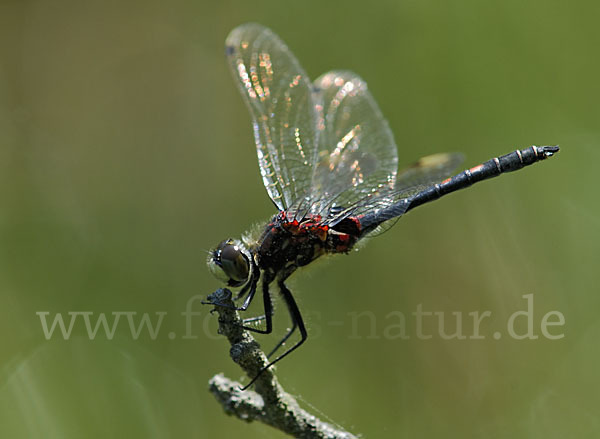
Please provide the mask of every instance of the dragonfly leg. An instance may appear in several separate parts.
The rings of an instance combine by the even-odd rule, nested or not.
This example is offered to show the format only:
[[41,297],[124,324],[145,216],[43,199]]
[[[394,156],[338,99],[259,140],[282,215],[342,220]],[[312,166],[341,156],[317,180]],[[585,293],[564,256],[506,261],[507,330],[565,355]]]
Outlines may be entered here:
[[253,317],[243,319],[243,323],[245,324],[247,323],[251,323],[259,321],[265,320],[266,316],[265,315],[262,315]]
[[[257,285],[260,277],[260,272],[256,269],[256,274],[252,276],[251,282],[247,285],[251,285],[249,290],[248,295],[243,303],[237,310],[240,311],[246,311],[253,299],[257,289]],[[246,285],[240,292],[236,298],[237,299],[242,297],[245,293],[244,289],[248,289]]]
[[260,278],[260,273],[257,269],[255,274],[253,274],[250,280],[242,289],[238,294],[234,300],[239,300],[248,291],[248,295],[243,303],[240,307],[224,303],[216,302],[201,302],[207,304],[229,308],[238,311],[246,311],[253,299],[255,295],[257,287],[258,282]]
[[[266,328],[262,329],[251,327],[243,325],[242,327],[247,330],[258,333],[266,334],[270,334],[272,331],[272,323],[273,307],[269,290],[269,283],[267,279],[265,279],[263,285],[263,299],[264,309],[265,313],[264,316],[260,316],[254,320],[249,321],[256,321],[264,319],[266,322]],[[244,320],[244,324],[249,320]],[[254,292],[256,289],[254,287]]]
[[279,288],[287,306],[294,326],[292,328],[286,336],[283,341],[288,338],[296,327],[300,330],[301,337],[300,340],[282,354],[261,369],[255,377],[245,386],[240,390],[245,390],[253,384],[263,372],[276,363],[284,358],[306,341],[307,337],[307,332],[299,309],[293,297],[291,292],[284,283],[282,279],[278,283]]
[[248,282],[240,291],[233,300],[236,302],[242,298],[248,291],[251,286],[252,286],[252,282]]
[[267,358],[271,358],[272,356],[279,348],[285,344],[285,343],[289,338],[295,331],[296,330],[298,325],[295,321],[293,321],[292,326],[288,331],[286,334],[278,343],[267,356]]

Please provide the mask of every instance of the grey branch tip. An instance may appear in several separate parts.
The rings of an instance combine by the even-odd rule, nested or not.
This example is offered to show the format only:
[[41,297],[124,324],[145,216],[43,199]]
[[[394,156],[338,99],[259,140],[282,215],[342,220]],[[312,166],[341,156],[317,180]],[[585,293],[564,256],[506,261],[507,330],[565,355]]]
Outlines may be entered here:
[[[223,408],[225,412],[247,422],[259,421],[278,429],[296,438],[311,439],[357,439],[355,435],[337,428],[312,415],[301,408],[294,397],[284,391],[274,374],[273,369],[269,368],[259,376],[254,385],[254,390],[241,391],[242,385],[218,373],[209,380],[209,389]],[[204,303],[214,305],[214,311],[218,312],[219,333],[225,336],[231,344],[230,356],[244,371],[252,379],[268,362],[267,357],[251,334],[242,328],[242,322],[233,302],[231,292],[227,289],[219,289],[207,297]]]

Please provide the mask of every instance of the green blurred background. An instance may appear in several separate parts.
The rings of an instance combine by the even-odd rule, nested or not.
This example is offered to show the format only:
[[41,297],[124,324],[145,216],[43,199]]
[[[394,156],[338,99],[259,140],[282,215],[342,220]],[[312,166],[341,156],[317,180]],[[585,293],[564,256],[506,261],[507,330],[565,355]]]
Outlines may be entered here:
[[[234,2],[178,1],[4,1],[0,8],[0,438],[211,437],[280,438],[284,435],[263,425],[227,417],[207,390],[207,380],[218,371],[239,379],[242,371],[229,360],[227,342],[216,335],[216,320],[196,300],[192,330],[197,339],[184,339],[186,303],[196,294],[207,295],[219,286],[205,268],[205,251],[225,237],[235,236],[274,213],[258,174],[249,117],[226,66],[222,48],[228,31],[246,21],[257,21],[273,29],[287,42],[312,78],[330,69],[353,69],[365,79],[394,131],[402,165],[434,152],[464,151],[468,166],[531,144],[559,144],[562,152],[552,160],[456,194],[410,213],[392,229],[355,254],[335,258],[296,276],[291,284],[308,323],[311,340],[277,368],[285,388],[314,407],[308,409],[364,437],[592,438],[600,435],[599,306],[600,211],[596,183],[600,159],[600,70],[597,2],[531,1]],[[70,340],[44,338],[37,312],[109,312],[166,313],[156,340],[145,333],[135,341],[123,320],[111,341],[103,334],[89,341],[84,325],[76,322]],[[387,316],[397,310],[409,316],[421,303],[424,310],[463,313],[490,310],[493,316],[481,326],[485,340],[391,339],[383,331],[396,321]],[[525,309],[524,294],[533,294],[536,340],[492,339],[515,311]],[[548,340],[539,334],[542,315],[555,309],[565,316],[562,340]],[[364,311],[374,318],[375,333],[362,318],[355,337],[351,314]],[[284,311],[276,322],[280,333],[288,323]],[[277,335],[258,338],[269,348]]]

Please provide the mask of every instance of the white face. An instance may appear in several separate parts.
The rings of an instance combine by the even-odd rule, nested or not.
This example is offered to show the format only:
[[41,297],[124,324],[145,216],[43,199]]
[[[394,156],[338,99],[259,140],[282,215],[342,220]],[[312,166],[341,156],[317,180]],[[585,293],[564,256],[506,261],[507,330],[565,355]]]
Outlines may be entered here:
[[239,240],[228,239],[221,242],[209,255],[207,262],[210,272],[218,279],[227,283],[227,285],[235,287],[243,285],[248,279],[250,271],[250,254]]

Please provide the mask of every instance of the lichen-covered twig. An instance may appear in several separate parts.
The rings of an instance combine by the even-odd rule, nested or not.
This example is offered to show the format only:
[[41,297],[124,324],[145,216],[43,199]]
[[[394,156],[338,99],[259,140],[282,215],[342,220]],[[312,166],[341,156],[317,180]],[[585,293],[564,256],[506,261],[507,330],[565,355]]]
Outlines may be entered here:
[[[225,412],[246,421],[259,421],[272,426],[296,438],[311,439],[356,439],[355,435],[338,429],[303,410],[294,398],[283,390],[272,370],[268,369],[259,376],[254,385],[255,391],[249,390],[241,391],[242,385],[219,374],[209,380],[209,389],[224,408]],[[242,322],[234,306],[230,290],[220,289],[208,296],[207,303],[226,305],[214,307],[219,316],[219,333],[226,336],[231,344],[230,357],[238,364],[252,380],[269,361],[250,333],[242,328]]]

